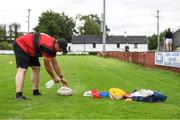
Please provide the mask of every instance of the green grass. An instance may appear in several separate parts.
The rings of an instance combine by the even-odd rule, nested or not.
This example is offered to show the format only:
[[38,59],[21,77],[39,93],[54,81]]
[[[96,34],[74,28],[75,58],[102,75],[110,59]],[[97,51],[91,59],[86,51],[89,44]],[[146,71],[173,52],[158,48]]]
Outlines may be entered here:
[[[74,94],[70,97],[66,97],[58,96],[56,92],[59,87],[60,86],[56,85],[51,89],[46,89],[45,84],[50,78],[46,72],[43,65],[41,67],[41,74],[40,89],[43,95],[39,97],[32,96],[31,83],[30,77],[31,73],[30,67],[25,77],[24,88],[24,95],[32,100],[20,101],[15,100],[15,82],[14,78],[16,73],[14,56],[10,55],[0,55],[0,119],[96,119],[158,119],[180,119],[180,76],[179,74],[167,71],[145,68],[141,66],[130,63],[126,63],[113,59],[97,57],[98,56],[58,56],[58,59],[65,77],[68,81],[70,86],[73,90]],[[122,100],[112,100],[108,98],[104,99],[96,99],[87,97],[83,97],[83,93],[94,88],[98,89],[100,91],[107,91],[113,87],[117,87],[122,89],[126,91],[126,92],[130,92],[136,88],[142,88],[156,90],[160,91],[169,97],[167,99],[164,103],[153,103],[131,102],[126,102]],[[9,61],[13,61],[13,64],[10,64]]]

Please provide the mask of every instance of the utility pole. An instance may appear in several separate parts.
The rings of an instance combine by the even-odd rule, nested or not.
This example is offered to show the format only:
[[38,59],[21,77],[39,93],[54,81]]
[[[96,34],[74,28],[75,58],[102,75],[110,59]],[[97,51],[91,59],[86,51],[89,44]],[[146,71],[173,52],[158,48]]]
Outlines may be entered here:
[[28,17],[27,15],[28,19],[28,32],[29,34],[30,26],[30,13],[31,9],[28,9]]
[[106,2],[107,1],[103,0],[103,37],[102,35],[103,41],[103,52],[105,52],[106,48],[106,18],[105,13],[106,15],[106,9],[105,11],[106,7],[105,9],[106,5],[105,1]]
[[160,50],[160,41],[159,28],[159,10],[157,10],[157,17],[156,15],[157,21],[157,35],[158,45],[157,48],[159,52]]

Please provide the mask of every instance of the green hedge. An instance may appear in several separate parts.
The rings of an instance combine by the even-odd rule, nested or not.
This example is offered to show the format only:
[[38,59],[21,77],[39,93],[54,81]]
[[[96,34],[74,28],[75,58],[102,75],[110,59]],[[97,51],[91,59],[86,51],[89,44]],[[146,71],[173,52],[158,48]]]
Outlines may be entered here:
[[98,52],[89,52],[89,55],[97,55]]
[[12,50],[12,44],[8,42],[4,41],[0,41],[0,50]]

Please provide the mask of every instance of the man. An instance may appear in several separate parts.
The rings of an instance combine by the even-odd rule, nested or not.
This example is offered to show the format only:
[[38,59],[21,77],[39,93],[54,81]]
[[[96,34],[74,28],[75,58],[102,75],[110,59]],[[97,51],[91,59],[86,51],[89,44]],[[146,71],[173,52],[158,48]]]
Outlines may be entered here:
[[171,28],[169,28],[165,35],[165,39],[166,47],[166,51],[172,51],[172,45],[173,35],[170,29]]
[[129,47],[128,43],[126,43],[125,50],[127,52],[129,52]]
[[39,81],[40,63],[38,57],[39,57],[43,56],[43,60],[44,62],[45,68],[49,75],[51,76],[55,83],[59,83],[60,82],[65,86],[67,86],[67,82],[64,77],[62,73],[59,65],[56,58],[56,52],[60,52],[67,53],[67,42],[64,40],[57,40],[54,38],[46,34],[42,33],[37,33],[33,34],[27,34],[16,39],[13,45],[14,53],[15,53],[17,69],[17,73],[15,78],[16,80],[16,99],[21,100],[26,100],[26,98],[23,94],[23,85],[24,77],[29,66],[30,67],[32,68],[32,73],[31,77],[32,81],[32,85],[33,95],[36,96],[40,96],[41,94],[39,90]]

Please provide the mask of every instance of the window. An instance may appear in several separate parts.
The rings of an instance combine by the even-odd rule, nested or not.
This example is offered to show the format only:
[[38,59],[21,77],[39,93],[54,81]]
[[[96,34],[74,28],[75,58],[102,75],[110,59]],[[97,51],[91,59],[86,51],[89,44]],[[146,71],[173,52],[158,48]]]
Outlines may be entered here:
[[136,42],[134,45],[135,50],[136,49],[138,48],[138,44]]
[[96,43],[93,43],[93,48],[96,48]]
[[117,43],[117,48],[120,48],[120,43]]
[[69,45],[68,49],[69,53],[71,51],[71,47]]

